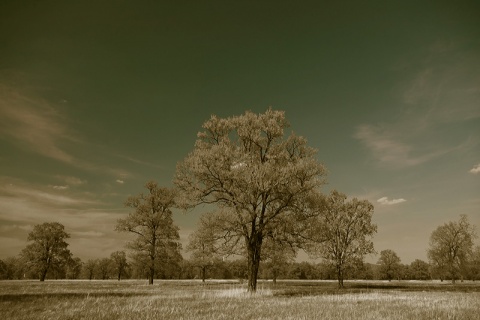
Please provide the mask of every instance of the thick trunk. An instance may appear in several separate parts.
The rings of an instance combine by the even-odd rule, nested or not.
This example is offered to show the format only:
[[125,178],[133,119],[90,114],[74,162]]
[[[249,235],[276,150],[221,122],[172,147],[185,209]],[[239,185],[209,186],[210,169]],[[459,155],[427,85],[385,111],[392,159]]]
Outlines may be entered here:
[[276,285],[277,279],[277,271],[275,267],[273,269],[273,284]]
[[204,265],[202,268],[202,282],[205,282],[206,274],[206,268]]
[[260,235],[254,235],[251,239],[247,240],[248,254],[248,292],[252,293],[256,292],[257,286],[257,281],[260,262],[261,258],[261,254],[262,236]]
[[45,279],[48,271],[48,264],[47,267],[46,267],[41,271],[40,276],[40,280],[42,283]]
[[338,287],[339,289],[343,289],[344,287],[344,279],[343,266],[341,264],[337,264],[336,268],[337,270]]
[[150,267],[149,278],[149,285],[153,285],[154,273],[154,267]]

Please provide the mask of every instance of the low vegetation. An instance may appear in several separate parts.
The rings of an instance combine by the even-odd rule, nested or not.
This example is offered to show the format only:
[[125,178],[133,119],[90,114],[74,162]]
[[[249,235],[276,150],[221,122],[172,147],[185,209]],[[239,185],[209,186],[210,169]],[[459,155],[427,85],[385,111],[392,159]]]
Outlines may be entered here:
[[477,319],[480,308],[480,283],[466,282],[455,285],[433,281],[394,281],[390,282],[376,281],[345,281],[345,290],[338,290],[335,281],[280,281],[274,286],[269,282],[259,282],[256,294],[248,294],[246,285],[233,281],[208,281],[204,284],[200,281],[158,281],[152,286],[146,281],[93,281],[70,280],[66,281],[0,281],[0,313],[6,319],[209,319],[410,319]]

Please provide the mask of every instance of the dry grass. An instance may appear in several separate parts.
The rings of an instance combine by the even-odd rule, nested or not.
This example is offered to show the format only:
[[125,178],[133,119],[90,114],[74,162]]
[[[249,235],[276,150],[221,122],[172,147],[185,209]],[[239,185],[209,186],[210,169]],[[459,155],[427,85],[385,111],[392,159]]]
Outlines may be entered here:
[[349,282],[347,290],[337,291],[335,283],[320,281],[285,281],[274,287],[269,283],[261,283],[259,291],[256,295],[246,294],[245,286],[230,282],[210,282],[206,286],[196,281],[157,281],[153,286],[149,286],[143,281],[47,281],[43,283],[31,281],[1,281],[0,286],[0,313],[4,319],[315,319],[480,319],[480,284],[463,284],[456,286],[430,282],[394,282],[390,283],[376,282]]

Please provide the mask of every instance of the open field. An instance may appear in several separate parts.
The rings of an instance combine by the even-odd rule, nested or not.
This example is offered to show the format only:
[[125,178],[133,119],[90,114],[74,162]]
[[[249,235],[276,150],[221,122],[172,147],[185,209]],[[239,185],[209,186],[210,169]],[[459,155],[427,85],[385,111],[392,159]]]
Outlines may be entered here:
[[148,286],[145,281],[88,281],[0,281],[0,314],[3,319],[416,319],[480,319],[480,283],[460,283],[454,286],[448,283],[432,282],[413,282],[347,281],[345,290],[340,291],[336,290],[336,282],[326,281],[279,281],[275,287],[269,282],[259,282],[259,292],[255,295],[247,295],[245,286],[236,282],[220,281],[211,281],[206,284],[196,281],[162,281],[156,280],[153,286]]

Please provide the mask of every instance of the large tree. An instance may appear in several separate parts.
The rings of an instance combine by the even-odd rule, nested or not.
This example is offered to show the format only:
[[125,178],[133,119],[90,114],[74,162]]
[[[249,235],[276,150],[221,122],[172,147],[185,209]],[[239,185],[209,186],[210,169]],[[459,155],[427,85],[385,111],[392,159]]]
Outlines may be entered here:
[[139,259],[143,261],[148,261],[149,279],[149,284],[153,284],[156,268],[156,261],[161,258],[167,259],[172,250],[178,250],[180,248],[178,227],[174,225],[171,210],[175,203],[175,191],[169,188],[159,187],[156,182],[150,181],[144,186],[149,192],[129,197],[125,203],[125,206],[135,209],[124,219],[119,219],[115,229],[122,232],[129,232],[137,235],[136,239],[128,244],[128,247],[146,259]]
[[307,235],[310,245],[306,246],[307,251],[314,256],[318,255],[334,265],[335,266],[339,289],[344,287],[344,281],[345,271],[347,267],[353,267],[358,261],[362,261],[365,255],[375,252],[371,238],[377,230],[376,225],[372,223],[372,218],[374,207],[368,200],[359,200],[355,198],[347,202],[347,196],[333,189],[330,195],[326,198],[319,194],[312,202],[312,210],[319,212],[312,221],[309,229]]
[[461,215],[459,221],[449,222],[439,227],[432,232],[430,239],[430,247],[428,251],[428,256],[432,264],[438,269],[443,269],[448,272],[454,284],[461,271],[465,266],[472,252],[473,246],[474,245],[473,241],[476,237],[475,227],[470,224],[466,215]]
[[400,273],[401,265],[400,263],[401,261],[396,252],[390,249],[380,251],[380,257],[377,263],[380,265],[380,273],[382,277],[388,279],[389,282],[396,277],[398,277]]
[[184,196],[184,207],[191,207],[200,204],[217,204],[224,213],[225,225],[227,226],[226,235],[243,238],[248,260],[248,290],[252,292],[256,291],[258,273],[263,241],[270,228],[285,223],[291,224],[291,215],[300,215],[307,196],[323,183],[324,167],[315,159],[316,151],[308,146],[304,138],[291,133],[287,136],[285,131],[288,127],[284,112],[268,109],[264,114],[256,114],[248,111],[243,115],[226,118],[220,118],[214,115],[203,124],[203,131],[199,132],[194,150],[177,166],[175,183]]
[[39,275],[40,281],[44,281],[47,274],[50,269],[60,267],[66,264],[72,256],[68,248],[68,244],[65,240],[69,238],[69,234],[65,232],[63,225],[57,222],[53,222],[51,223],[44,223],[39,225],[35,225],[33,230],[29,234],[27,240],[33,242],[23,249],[21,255],[29,269],[33,271]]

